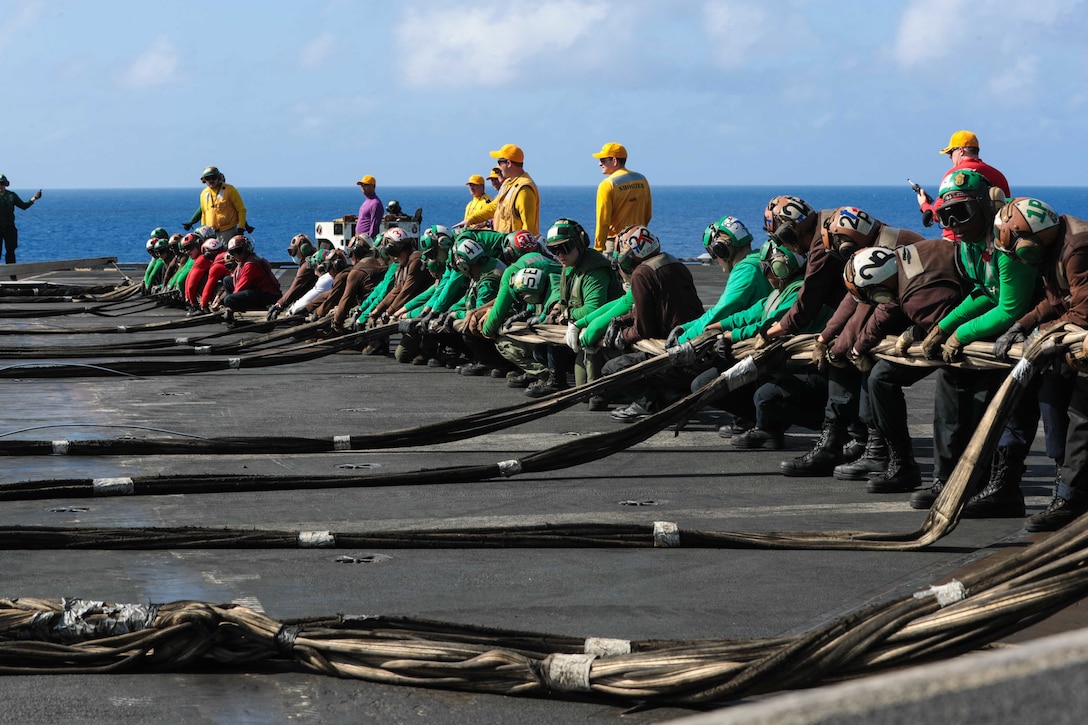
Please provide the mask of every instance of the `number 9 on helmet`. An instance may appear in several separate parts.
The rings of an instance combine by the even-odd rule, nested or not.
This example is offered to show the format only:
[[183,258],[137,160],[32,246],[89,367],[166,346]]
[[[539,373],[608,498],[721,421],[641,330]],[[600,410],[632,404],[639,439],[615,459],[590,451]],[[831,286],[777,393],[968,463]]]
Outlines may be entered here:
[[880,247],[868,247],[858,251],[849,258],[844,266],[843,276],[847,289],[857,301],[872,304],[885,304],[896,300],[898,276],[898,259],[895,251]]

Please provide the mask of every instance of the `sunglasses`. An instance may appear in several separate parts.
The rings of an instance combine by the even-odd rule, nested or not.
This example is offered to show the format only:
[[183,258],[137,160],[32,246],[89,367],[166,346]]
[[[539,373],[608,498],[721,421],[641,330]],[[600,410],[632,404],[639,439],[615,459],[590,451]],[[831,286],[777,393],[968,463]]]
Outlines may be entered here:
[[979,201],[974,199],[967,199],[945,204],[937,209],[937,215],[939,223],[944,227],[949,227],[955,224],[963,225],[973,219],[981,210],[981,205]]
[[498,159],[496,163],[500,166],[504,166],[510,163],[510,161],[506,159],[500,159],[502,158]]
[[557,243],[548,245],[548,248],[552,253],[557,255],[562,254],[570,254],[574,249],[574,244],[568,241],[568,242]]

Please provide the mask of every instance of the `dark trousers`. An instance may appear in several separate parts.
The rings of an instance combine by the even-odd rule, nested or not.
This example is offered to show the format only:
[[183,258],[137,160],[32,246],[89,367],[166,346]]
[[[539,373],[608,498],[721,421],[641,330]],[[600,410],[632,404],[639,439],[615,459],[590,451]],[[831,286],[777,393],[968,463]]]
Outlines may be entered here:
[[512,369],[510,363],[498,353],[494,341],[481,337],[469,335],[461,335],[462,342],[475,361],[499,369]]
[[276,303],[280,297],[280,293],[265,292],[255,289],[250,289],[232,293],[224,297],[222,305],[235,312],[265,310],[271,305]]
[[825,421],[859,440],[865,440],[867,435],[865,421],[871,418],[869,411],[868,394],[865,383],[866,375],[850,364],[844,367],[828,366],[827,397],[824,413]]
[[1021,462],[1028,456],[1036,434],[1040,417],[1043,421],[1046,454],[1060,466],[1064,461],[1069,420],[1068,409],[1077,379],[1066,370],[1066,374],[1057,371],[1049,370],[1035,377],[1024,392],[1010,416],[997,446],[1006,450],[1009,458]]
[[[760,380],[709,400],[707,404],[723,409],[736,417],[755,421],[758,428],[773,433],[783,433],[795,424],[814,430],[821,428],[827,397],[827,380],[823,375],[812,373],[795,373],[780,372],[767,379]],[[699,375],[691,385],[692,390],[697,390],[712,380],[719,373],[715,367]]]
[[933,416],[933,477],[946,482],[966,447],[984,413],[989,401],[1000,382],[1002,373],[967,371],[955,368],[901,365],[880,359],[869,375],[868,385],[872,415],[876,426],[892,446],[910,451],[911,440],[907,419],[907,409],[903,390],[933,373],[937,376]]
[[1078,374],[1072,381],[1072,391],[1068,401],[1068,425],[1064,451],[1064,462],[1061,467],[1062,479],[1076,494],[1088,495],[1088,378]]
[[16,226],[0,226],[0,245],[5,249],[5,262],[9,264],[16,264],[16,249],[18,245],[18,232]]

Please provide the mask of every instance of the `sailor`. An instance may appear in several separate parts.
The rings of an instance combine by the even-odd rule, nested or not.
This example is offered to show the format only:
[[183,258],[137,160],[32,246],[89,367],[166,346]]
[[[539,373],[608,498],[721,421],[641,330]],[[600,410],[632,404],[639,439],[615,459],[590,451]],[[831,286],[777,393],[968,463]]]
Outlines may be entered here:
[[318,276],[309,263],[309,259],[317,250],[310,238],[304,234],[299,234],[292,238],[286,251],[291,260],[299,264],[295,275],[287,290],[268,310],[268,319],[273,320],[285,309],[290,306],[313,287],[317,280]]
[[379,232],[382,214],[382,202],[376,193],[376,178],[368,174],[356,182],[364,196],[364,200],[359,209],[354,234],[358,235],[364,235],[370,238],[376,238]]
[[[1088,222],[1068,215],[1060,215],[1045,202],[1032,198],[1016,198],[999,210],[994,226],[994,244],[1001,253],[1012,255],[1042,270],[1045,294],[1043,299],[995,342],[995,355],[1006,355],[1013,344],[1026,342],[1028,334],[1035,330],[1043,331],[1067,324],[1088,329]],[[1061,528],[1088,510],[1088,378],[1075,373],[1088,371],[1088,357],[1082,344],[1079,352],[1069,354],[1043,371],[1011,416],[999,445],[1011,445],[1015,451],[1010,458],[1031,447],[1040,414],[1043,420],[1047,455],[1055,460],[1056,468],[1052,501],[1045,510],[1030,517],[1026,523],[1027,531],[1052,531]]]
[[[732,436],[731,445],[742,449],[765,448],[778,449],[783,447],[785,431],[794,423],[809,428],[819,428],[820,413],[826,398],[826,382],[823,376],[809,370],[795,370],[788,367],[727,394],[712,403],[742,420],[754,421],[753,428]],[[738,341],[756,338],[760,332],[788,313],[794,306],[804,283],[806,257],[770,239],[760,250],[760,268],[773,289],[769,294],[746,309],[735,313],[719,321],[723,331],[714,348],[727,365],[733,363],[732,346]],[[802,332],[821,329],[831,313],[825,307]],[[717,368],[710,368],[694,380],[691,386],[695,391],[719,373]]]
[[[646,226],[634,225],[622,230],[614,241],[613,262],[629,278],[633,304],[630,313],[614,317],[604,336],[603,345],[621,353],[603,364],[602,375],[613,374],[649,359],[650,354],[642,351],[629,351],[632,345],[643,339],[664,339],[677,325],[696,318],[703,310],[691,273],[683,263],[662,250],[660,240]],[[643,381],[635,388],[626,392],[635,398],[627,407],[613,411],[610,417],[623,423],[637,420],[657,411],[662,399],[673,393],[680,398],[690,384],[690,376],[671,368],[668,372]]]
[[252,241],[244,235],[236,235],[227,244],[227,250],[237,265],[231,276],[224,279],[227,294],[222,301],[222,305],[227,308],[229,313],[254,310],[264,310],[280,297],[281,291],[278,281],[268,261],[255,253]]
[[[889,249],[877,245],[855,252],[846,263],[844,279],[852,298],[873,311],[860,331],[847,337],[847,358],[860,368],[871,368],[866,381],[876,436],[871,435],[864,455],[857,462],[840,464],[835,470],[834,477],[846,480],[868,480],[869,493],[909,492],[922,482],[907,423],[907,410],[903,390],[940,369],[872,359],[871,350],[888,335],[899,335],[910,329],[928,329],[964,299],[970,289],[970,281],[958,272],[956,243],[942,237]],[[933,479],[946,482],[961,452],[952,449],[951,443],[973,432],[965,427],[971,422],[945,418],[947,407],[935,404],[933,423]],[[950,384],[962,373],[951,368],[937,376],[936,399],[955,396],[955,386]],[[905,356],[915,334],[908,334],[897,340],[899,354]],[[868,465],[883,459],[881,466]]]
[[604,144],[599,152],[593,154],[606,178],[598,184],[596,199],[596,230],[594,248],[610,254],[616,237],[621,230],[635,225],[648,226],[652,217],[652,196],[650,186],[645,176],[626,168],[628,154],[624,145],[609,142]]
[[362,236],[356,236],[351,241],[348,252],[352,265],[344,276],[344,287],[333,310],[332,327],[334,331],[342,331],[349,311],[355,307],[372,292],[385,274],[386,266],[376,254],[370,240]]
[[489,152],[491,157],[497,159],[504,180],[494,200],[460,222],[457,227],[474,226],[491,219],[493,230],[503,233],[525,229],[536,235],[540,234],[539,214],[540,196],[536,184],[524,169],[524,152],[516,145],[506,144],[501,149]]
[[[764,229],[773,240],[797,254],[806,254],[804,281],[793,306],[784,316],[760,330],[759,335],[764,342],[778,337],[796,334],[812,325],[815,320],[834,311],[846,293],[842,278],[843,258],[833,255],[823,242],[824,222],[836,212],[832,209],[817,212],[804,200],[794,196],[779,196],[771,199],[765,210]],[[851,366],[840,368],[832,366],[826,372],[828,383],[823,425],[814,447],[798,458],[780,463],[780,469],[787,475],[826,475],[838,464],[862,454],[868,427],[861,423],[859,414],[861,373]],[[856,443],[849,445],[851,436]]]
[[200,179],[205,186],[200,195],[200,207],[183,227],[188,231],[199,220],[202,225],[212,227],[215,236],[226,245],[232,237],[243,234],[247,231],[246,208],[238,191],[233,185],[226,183],[225,177],[216,166],[208,166],[202,173]]
[[[939,152],[949,156],[953,165],[945,174],[946,178],[952,172],[963,170],[971,170],[979,173],[988,181],[991,186],[999,188],[1007,197],[1011,196],[1009,185],[1005,177],[1000,171],[981,160],[979,156],[979,142],[977,137],[972,131],[960,130],[952,134],[947,146]],[[932,225],[936,211],[940,204],[939,198],[935,201],[931,200],[925,190],[919,187],[917,193],[919,208],[923,216],[923,224],[927,227]],[[954,228],[945,226],[941,231],[947,239],[956,239]]]
[[[873,309],[870,305],[859,305],[852,295],[844,295],[828,323],[816,338],[813,351],[813,362],[828,374],[828,396],[830,401],[857,400],[857,415],[866,426],[866,433],[861,439],[847,444],[838,456],[833,449],[817,447],[802,457],[779,464],[782,471],[786,476],[820,476],[835,475],[846,480],[865,480],[868,474],[884,470],[886,447],[871,419],[866,383],[868,371],[848,361],[850,345]],[[891,227],[860,208],[845,205],[823,220],[820,233],[823,246],[832,258],[843,263],[859,250],[873,247],[892,248],[921,240],[922,236],[912,231]],[[825,429],[834,426],[834,420],[825,420]]]
[[[550,324],[567,325],[575,323],[609,301],[621,296],[621,285],[608,260],[602,253],[592,248],[588,235],[580,224],[573,220],[562,218],[551,224],[546,237],[546,244],[549,254],[560,262],[563,268],[558,298],[549,311],[547,320]],[[596,379],[600,372],[593,357],[584,350],[576,352],[569,346],[549,344],[535,352],[539,355],[547,354],[548,376],[529,385],[525,393],[531,397],[542,397],[568,388],[567,374],[573,369],[576,384],[581,385]]]
[[[972,291],[966,299],[932,327],[922,344],[922,352],[926,357],[951,363],[960,359],[964,345],[975,341],[996,339],[1031,308],[1038,271],[1015,255],[994,253],[989,245],[995,214],[1005,201],[1003,191],[993,186],[977,171],[962,170],[949,173],[942,182],[939,193],[941,203],[935,211],[942,226],[951,227],[960,241],[958,260],[963,273],[972,280]],[[988,483],[965,504],[960,516],[968,518],[993,517],[1021,517],[1025,514],[1023,497],[1018,486],[1025,466],[1014,449],[1000,444],[994,456]],[[936,403],[956,406],[943,417],[977,423],[1004,376],[1000,371],[962,371],[957,381],[957,395]],[[968,443],[964,440],[953,440],[954,450],[963,451]],[[940,488],[929,492],[935,498]]]
[[466,184],[473,198],[466,204],[464,215],[466,219],[473,215],[476,211],[485,207],[492,201],[490,196],[484,192],[484,178],[478,174],[473,174],[469,178]]
[[210,312],[212,308],[212,303],[218,293],[222,288],[222,281],[231,274],[226,264],[226,247],[216,238],[205,240],[202,246],[202,253],[211,260],[211,265],[208,271],[207,279],[200,297],[200,308],[205,312]]
[[43,194],[40,189],[25,202],[14,192],[8,191],[9,181],[5,174],[0,174],[0,244],[5,250],[5,263],[10,264],[16,263],[16,249],[18,245],[18,231],[15,225],[15,214],[13,210],[17,207],[23,210],[29,209]]

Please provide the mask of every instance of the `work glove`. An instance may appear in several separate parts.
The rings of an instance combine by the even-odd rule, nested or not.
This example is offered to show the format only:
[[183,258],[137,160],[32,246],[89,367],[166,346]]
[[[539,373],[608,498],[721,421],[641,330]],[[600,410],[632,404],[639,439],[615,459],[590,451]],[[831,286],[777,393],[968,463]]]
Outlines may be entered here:
[[876,362],[872,355],[865,353],[859,353],[852,348],[848,354],[849,359],[860,372],[866,373],[872,370]]
[[670,365],[674,367],[686,367],[696,364],[696,353],[693,344],[689,342],[680,345],[676,345],[668,350]]
[[187,222],[182,224],[182,226],[185,231],[189,231],[192,229],[193,225],[192,223]]
[[252,234],[255,230],[256,229],[252,226],[247,222],[247,223],[244,228],[246,233],[248,234]]
[[993,347],[993,355],[997,358],[1003,360],[1008,360],[1010,351],[1013,345],[1025,342],[1027,338],[1026,332],[1020,324],[1015,324],[995,340]]
[[678,325],[670,331],[665,341],[665,348],[668,349],[673,347],[678,344],[679,337],[683,335],[685,331],[684,325]]
[[572,349],[576,353],[580,352],[582,348],[579,339],[580,330],[574,322],[568,322],[565,338],[566,345]]
[[[355,314],[351,320],[348,326],[349,330],[354,333],[360,331],[361,327],[360,323],[361,317]],[[365,326],[365,323],[362,324]]]
[[622,327],[616,317],[609,322],[602,338],[601,347],[606,348],[614,348],[616,344],[616,339],[622,335]]
[[266,321],[271,321],[276,320],[282,311],[283,308],[277,304],[272,304],[268,309],[266,317]]
[[913,324],[900,334],[895,343],[894,348],[897,355],[904,357],[909,357],[909,348],[913,345],[916,340],[915,333],[916,327]]
[[925,358],[932,360],[936,360],[941,358],[941,347],[948,338],[950,334],[941,329],[939,325],[935,325],[929,332],[922,343],[922,351]]
[[727,361],[733,361],[734,357],[732,351],[732,342],[731,338],[723,334],[717,337],[714,346],[714,352],[717,357]]
[[922,222],[925,227],[932,227],[934,218],[934,213],[932,209],[926,209],[922,214]]
[[415,320],[406,318],[402,319],[398,322],[398,332],[402,334],[410,333],[414,323],[417,321]]
[[814,342],[811,359],[816,366],[818,371],[822,373],[826,371],[827,367],[827,356],[829,348],[828,343],[816,338]]
[[31,197],[30,202],[35,202],[40,199],[42,195],[42,191],[40,189]]
[[962,359],[962,353],[963,345],[954,332],[944,343],[941,347],[941,356],[945,363],[952,363]]
[[841,369],[845,368],[852,362],[847,357],[841,354],[828,350],[826,355],[826,359],[829,364]]

